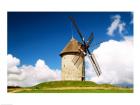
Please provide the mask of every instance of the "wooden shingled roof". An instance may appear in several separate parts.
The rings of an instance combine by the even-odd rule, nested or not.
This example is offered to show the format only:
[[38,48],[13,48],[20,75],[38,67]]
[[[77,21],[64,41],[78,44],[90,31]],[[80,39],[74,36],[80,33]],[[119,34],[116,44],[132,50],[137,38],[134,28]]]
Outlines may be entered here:
[[60,56],[61,56],[68,53],[79,53],[79,48],[80,50],[81,43],[80,43],[75,39],[72,37],[72,38],[68,43],[65,48],[61,51]]

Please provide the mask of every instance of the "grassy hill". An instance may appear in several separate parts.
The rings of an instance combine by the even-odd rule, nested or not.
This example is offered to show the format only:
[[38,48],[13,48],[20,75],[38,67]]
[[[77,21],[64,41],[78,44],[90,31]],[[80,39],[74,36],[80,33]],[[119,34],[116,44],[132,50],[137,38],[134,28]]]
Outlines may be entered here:
[[8,92],[17,93],[132,93],[133,91],[133,89],[131,88],[126,88],[115,86],[108,84],[97,84],[93,82],[89,81],[82,81],[84,82],[80,81],[51,81],[53,82],[48,82],[42,83],[32,87],[24,88],[19,87],[15,87],[11,88],[13,87],[8,88]]

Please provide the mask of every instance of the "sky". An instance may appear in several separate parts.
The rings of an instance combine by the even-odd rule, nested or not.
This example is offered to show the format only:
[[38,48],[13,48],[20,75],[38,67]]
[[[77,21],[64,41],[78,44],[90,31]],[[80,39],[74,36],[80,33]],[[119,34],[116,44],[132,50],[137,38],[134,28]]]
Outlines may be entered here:
[[[94,31],[94,39],[90,47],[91,51],[95,48],[94,44],[103,42],[111,39],[120,40],[122,39],[121,35],[117,35],[113,37],[110,37],[107,33],[107,27],[109,27],[111,20],[110,18],[114,15],[120,14],[119,15],[121,16],[121,20],[129,24],[132,18],[132,16],[130,12],[8,12],[8,54],[11,54],[21,59],[21,64],[30,65],[28,64],[34,65],[37,59],[44,59],[47,64],[52,68],[59,69],[61,68],[61,58],[59,55],[62,50],[69,41],[70,40],[72,36],[78,40],[79,41],[81,41],[71,22],[68,17],[73,16],[78,24],[79,28],[83,34],[86,40],[92,31],[93,33]],[[128,35],[133,35],[132,25],[131,24],[127,26],[127,31],[122,32]],[[116,32],[115,34],[120,34]]]
[[[8,61],[8,85],[22,86],[24,87],[28,86],[32,86],[42,82],[56,80],[61,80],[61,58],[59,55],[60,53],[73,36],[76,39],[81,42],[80,38],[68,17],[71,16],[75,19],[81,32],[86,40],[87,40],[91,32],[95,33],[93,41],[90,46],[90,51],[95,54],[97,60],[100,66],[102,73],[100,77],[97,77],[94,72],[89,59],[85,58],[86,62],[86,80],[90,80],[99,83],[119,84],[127,86],[133,86],[133,12],[8,12],[8,57],[7,55]],[[97,45],[97,43],[101,43]]]

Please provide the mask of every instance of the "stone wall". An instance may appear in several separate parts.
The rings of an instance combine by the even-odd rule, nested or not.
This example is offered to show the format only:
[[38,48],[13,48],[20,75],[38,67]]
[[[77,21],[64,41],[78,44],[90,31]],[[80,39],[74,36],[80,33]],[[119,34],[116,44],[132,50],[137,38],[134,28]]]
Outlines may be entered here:
[[[76,55],[64,55],[62,58],[62,80],[80,80],[81,82],[82,78],[83,64],[84,64],[83,61],[84,60],[83,57],[79,57],[81,58],[79,60],[82,62],[78,64],[80,64],[77,68],[77,65],[74,65],[73,59],[77,58],[78,57],[80,56]],[[79,62],[78,60],[77,64]]]

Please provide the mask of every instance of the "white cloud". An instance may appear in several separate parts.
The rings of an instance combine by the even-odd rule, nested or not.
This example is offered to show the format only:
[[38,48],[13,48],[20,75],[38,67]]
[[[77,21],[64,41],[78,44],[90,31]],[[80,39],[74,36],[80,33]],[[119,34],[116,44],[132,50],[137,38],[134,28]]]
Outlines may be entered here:
[[122,23],[118,25],[119,33],[122,34],[122,33],[125,29],[126,24],[124,23]]
[[120,15],[116,15],[110,18],[114,19],[113,20],[111,24],[107,29],[107,33],[109,36],[113,36],[115,31],[117,31],[118,29],[119,33],[119,34],[123,34],[123,32],[125,29],[126,23],[122,22],[121,20],[121,16]]
[[120,41],[110,40],[101,44],[97,49],[95,49],[93,53],[94,53],[100,66],[102,73],[100,77],[97,77],[91,65],[89,60],[86,57],[87,67],[86,72],[86,76],[88,80],[91,80],[97,83],[104,83],[115,84],[119,84],[124,85],[122,84],[129,85],[133,85],[133,41],[132,37],[124,37],[124,40]]
[[19,67],[20,63],[20,60],[18,58],[14,57],[10,54],[8,54],[8,82],[8,86],[19,86],[23,87],[32,86],[42,82],[57,80],[60,80],[60,70],[53,70],[48,67],[43,60],[39,59],[36,63],[35,66],[30,65],[26,66],[28,65],[23,65]]

